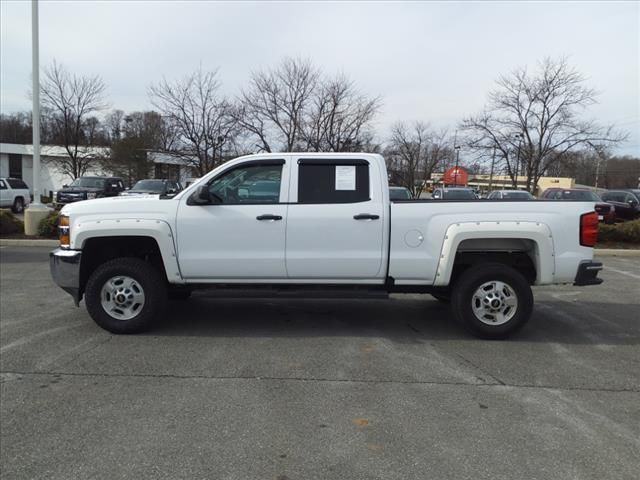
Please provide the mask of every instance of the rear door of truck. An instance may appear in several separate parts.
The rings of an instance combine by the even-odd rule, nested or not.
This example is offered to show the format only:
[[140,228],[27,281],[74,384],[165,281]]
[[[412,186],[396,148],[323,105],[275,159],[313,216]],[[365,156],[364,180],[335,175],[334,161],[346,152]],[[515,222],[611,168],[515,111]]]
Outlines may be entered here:
[[372,157],[357,158],[353,156],[315,157],[293,155],[291,159],[291,182],[286,234],[286,265],[288,277],[292,279],[316,279],[320,281],[334,279],[344,282],[383,279],[386,271],[386,246],[384,226],[388,224],[388,209],[385,205],[378,166]]

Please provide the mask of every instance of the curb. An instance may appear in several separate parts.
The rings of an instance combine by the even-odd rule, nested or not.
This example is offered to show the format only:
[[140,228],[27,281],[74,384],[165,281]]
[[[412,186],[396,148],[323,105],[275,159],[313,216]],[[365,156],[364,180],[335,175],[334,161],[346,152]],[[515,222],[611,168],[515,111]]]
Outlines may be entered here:
[[0,246],[8,246],[31,247],[54,247],[54,248],[59,246],[59,240],[39,239],[0,239]]
[[640,249],[599,249],[595,248],[594,251],[594,257],[614,256],[621,257],[640,257]]

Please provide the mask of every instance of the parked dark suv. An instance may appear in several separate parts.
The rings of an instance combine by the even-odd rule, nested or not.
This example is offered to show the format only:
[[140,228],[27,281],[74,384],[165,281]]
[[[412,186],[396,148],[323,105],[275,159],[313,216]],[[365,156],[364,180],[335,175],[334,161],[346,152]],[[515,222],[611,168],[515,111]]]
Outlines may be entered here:
[[583,201],[591,202],[595,202],[595,210],[598,214],[599,220],[609,224],[615,223],[616,213],[616,208],[612,205],[606,202],[597,194],[591,190],[583,189],[570,189],[554,188],[556,187],[545,190],[541,197],[543,199]]
[[635,219],[640,218],[640,190],[610,190],[601,195],[602,199],[608,203],[612,204],[615,208],[616,216],[619,219]]
[[117,196],[120,192],[124,190],[124,184],[122,179],[118,177],[109,177],[86,176],[75,179],[69,186],[65,185],[62,189],[57,192],[55,202],[58,209],[66,204],[84,200],[105,197]]

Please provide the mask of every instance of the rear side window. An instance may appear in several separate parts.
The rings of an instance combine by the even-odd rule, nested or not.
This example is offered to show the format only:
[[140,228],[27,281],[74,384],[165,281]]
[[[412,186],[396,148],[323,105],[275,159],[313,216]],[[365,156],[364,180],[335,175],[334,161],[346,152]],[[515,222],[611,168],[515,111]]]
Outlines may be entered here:
[[7,181],[13,190],[14,189],[28,189],[28,187],[24,181],[17,179],[7,179]]
[[299,163],[298,194],[298,203],[314,204],[335,203],[356,203],[370,200],[369,164],[364,161],[329,163],[304,160]]
[[4,181],[2,180],[0,180],[0,189],[7,189],[7,187]]

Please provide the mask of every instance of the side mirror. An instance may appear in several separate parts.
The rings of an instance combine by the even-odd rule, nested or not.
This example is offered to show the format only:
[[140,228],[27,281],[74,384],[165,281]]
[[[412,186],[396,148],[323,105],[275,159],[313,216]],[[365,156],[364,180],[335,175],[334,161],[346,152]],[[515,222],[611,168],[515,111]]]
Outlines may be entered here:
[[208,185],[201,185],[196,188],[194,193],[190,196],[187,203],[190,205],[206,205],[210,204],[221,203],[218,201],[214,201],[216,200],[215,196],[212,196],[209,191]]
[[64,188],[68,188],[68,184],[64,184],[63,187]]

